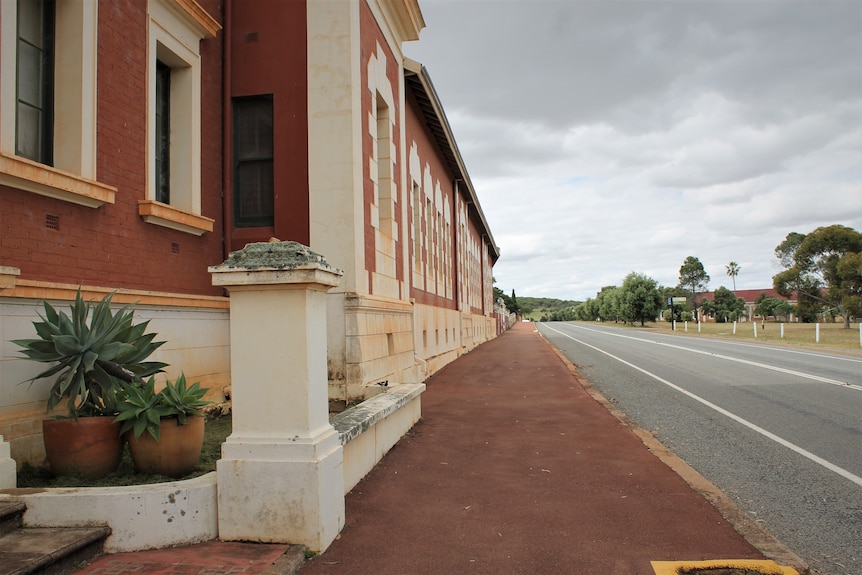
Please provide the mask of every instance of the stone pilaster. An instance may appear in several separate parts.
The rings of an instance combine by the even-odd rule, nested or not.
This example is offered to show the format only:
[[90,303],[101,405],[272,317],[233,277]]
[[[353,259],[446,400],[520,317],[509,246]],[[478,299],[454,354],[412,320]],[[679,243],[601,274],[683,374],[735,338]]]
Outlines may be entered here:
[[[16,487],[17,478],[16,471],[16,463],[11,457],[11,445],[7,442],[3,440],[3,436],[0,434],[0,488],[12,488]],[[21,273],[19,268],[4,266],[0,266],[0,293],[6,289],[14,289],[16,284],[16,278]]]

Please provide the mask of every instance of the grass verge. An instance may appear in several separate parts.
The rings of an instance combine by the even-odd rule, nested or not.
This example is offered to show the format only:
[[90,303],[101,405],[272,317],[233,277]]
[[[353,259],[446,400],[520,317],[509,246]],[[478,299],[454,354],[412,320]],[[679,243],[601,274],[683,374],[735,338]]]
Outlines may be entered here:
[[862,345],[860,345],[860,329],[858,323],[851,323],[850,329],[843,329],[843,323],[821,323],[819,342],[817,340],[816,325],[809,323],[784,323],[783,337],[781,323],[771,322],[762,323],[757,321],[755,334],[754,322],[737,323],[735,333],[733,323],[721,323],[705,322],[699,325],[694,322],[678,322],[676,331],[672,331],[670,322],[650,322],[643,328],[638,324],[627,327],[680,335],[714,337],[733,340],[784,345],[820,348],[824,350],[846,350],[852,355],[862,355]]

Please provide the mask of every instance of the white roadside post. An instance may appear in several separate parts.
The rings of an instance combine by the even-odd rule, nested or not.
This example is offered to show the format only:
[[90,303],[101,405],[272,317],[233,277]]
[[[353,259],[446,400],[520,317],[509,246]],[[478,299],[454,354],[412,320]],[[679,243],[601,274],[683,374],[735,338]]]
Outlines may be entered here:
[[339,284],[343,272],[328,265],[322,257],[300,243],[279,241],[249,244],[220,265],[209,268],[213,285],[226,287],[230,293],[230,328],[233,429],[222,448],[222,458],[217,462],[219,534],[221,540],[301,544],[314,551],[324,551],[344,526],[343,450],[338,434],[328,421],[326,292]]

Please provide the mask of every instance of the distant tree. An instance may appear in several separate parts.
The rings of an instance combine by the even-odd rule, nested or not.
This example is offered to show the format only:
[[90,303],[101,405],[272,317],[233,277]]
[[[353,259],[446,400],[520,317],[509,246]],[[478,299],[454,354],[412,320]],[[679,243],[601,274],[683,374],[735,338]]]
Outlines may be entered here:
[[736,292],[735,279],[738,274],[741,270],[741,268],[737,262],[731,261],[726,267],[726,274],[732,278],[733,286],[733,291]]
[[818,302],[827,306],[826,313],[833,309],[844,318],[844,329],[850,329],[850,316],[858,316],[862,311],[862,233],[839,224],[816,229],[807,236],[793,232],[775,249],[776,255],[786,269],[773,277],[773,288],[786,298],[796,291],[801,313],[806,306]]
[[619,304],[618,300],[619,296],[619,288],[615,286],[605,286],[597,295],[596,299],[598,306],[598,319],[603,322],[613,319],[615,323],[619,321],[620,317]]
[[745,303],[743,299],[736,296],[734,293],[721,285],[715,292],[712,301],[707,300],[703,302],[702,307],[703,312],[712,314],[717,323],[722,323],[728,321],[736,321],[740,315],[744,312],[745,307]]
[[786,237],[784,241],[775,248],[774,252],[781,266],[786,269],[793,267],[794,263],[794,254],[799,246],[805,238],[805,234],[795,232],[791,232]]
[[624,320],[633,322],[640,321],[642,327],[647,320],[652,321],[660,314],[662,301],[657,282],[645,275],[632,272],[625,279],[619,291],[618,297],[620,314]]
[[495,286],[493,288],[494,298],[495,302],[500,299],[506,300],[507,298],[502,290]]
[[512,307],[508,308],[512,313],[519,314],[521,310],[520,311],[520,306],[518,305],[515,291],[513,288],[510,302]]
[[575,315],[577,320],[584,321],[595,321],[599,316],[599,311],[597,301],[589,297],[588,299],[575,307]]
[[[512,313],[519,313],[517,306],[517,302],[512,300],[514,299],[507,295],[501,290],[495,286],[493,289],[494,291],[494,301],[502,300],[507,310]],[[516,295],[515,294],[513,289],[512,296]]]
[[779,298],[767,297],[765,292],[761,292],[755,300],[755,313],[765,319],[766,317],[773,316],[776,321],[783,316],[785,320],[793,310],[792,305],[786,300]]
[[693,299],[693,305],[695,320],[698,320],[698,305],[697,298],[698,294],[706,291],[710,278],[699,259],[693,256],[688,256],[679,270],[679,286],[687,288],[691,292]]
[[561,309],[551,313],[549,317],[549,321],[572,321],[576,319],[576,315],[573,308],[567,308],[565,309]]

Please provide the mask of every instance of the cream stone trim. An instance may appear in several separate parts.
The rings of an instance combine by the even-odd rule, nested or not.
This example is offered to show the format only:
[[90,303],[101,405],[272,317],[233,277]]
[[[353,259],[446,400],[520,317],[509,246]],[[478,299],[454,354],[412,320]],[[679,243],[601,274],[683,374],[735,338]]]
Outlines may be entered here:
[[212,232],[214,220],[210,218],[183,210],[170,205],[161,203],[154,200],[139,200],[139,213],[145,222],[187,233],[200,236],[207,232]]
[[214,38],[218,31],[222,30],[222,26],[194,0],[171,0],[177,10],[182,10],[186,17],[187,21],[196,25],[202,38],[207,37]]
[[411,314],[413,309],[413,303],[410,301],[379,296],[369,295],[354,293],[347,293],[345,296],[345,310],[370,312],[368,311],[379,312],[384,311],[398,313]]
[[105,204],[114,204],[117,188],[42,164],[10,154],[0,152],[0,184],[87,207],[97,208]]
[[[99,286],[81,285],[80,289],[85,300],[100,299],[109,293],[114,292],[113,302],[119,304],[133,303],[143,305],[162,307],[173,307],[211,309],[229,309],[230,302],[228,297],[198,295],[104,287]],[[9,297],[25,299],[73,301],[79,288],[78,285],[22,279],[18,279],[15,286],[9,290],[3,292],[2,297]]]
[[379,0],[378,4],[387,22],[398,37],[398,42],[411,41],[419,40],[420,31],[425,27],[425,22],[419,6],[418,0]]
[[16,286],[16,278],[21,273],[19,268],[7,266],[0,266],[0,291],[13,288]]
[[363,184],[364,163],[362,117],[362,85],[361,79],[363,57],[360,52],[360,2],[315,2],[307,2],[308,130],[308,163],[310,247],[319,253],[327,254],[332,264],[346,272],[337,292],[369,291],[369,275],[365,269],[365,232]]
[[148,53],[147,76],[148,83],[147,160],[147,179],[146,198],[153,201],[156,197],[155,165],[156,103],[155,73],[157,60],[171,67],[170,124],[171,135],[170,176],[171,206],[193,214],[200,214],[201,208],[201,73],[200,40],[206,35],[195,19],[188,17],[188,12],[178,9],[179,5],[176,0],[150,0],[148,4]]

